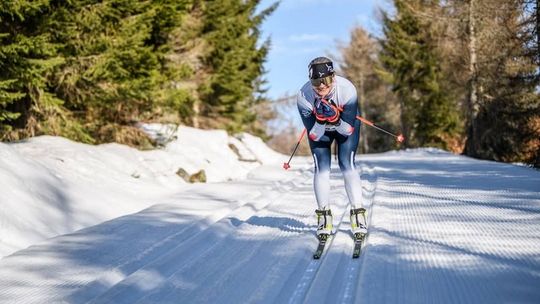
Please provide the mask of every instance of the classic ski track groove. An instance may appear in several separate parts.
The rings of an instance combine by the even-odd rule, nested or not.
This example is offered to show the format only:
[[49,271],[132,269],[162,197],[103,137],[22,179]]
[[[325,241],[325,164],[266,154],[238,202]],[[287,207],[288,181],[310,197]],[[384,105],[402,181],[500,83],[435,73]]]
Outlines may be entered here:
[[[368,248],[370,234],[368,233],[363,241],[360,257],[356,259],[351,258],[348,263],[347,269],[344,274],[346,278],[344,281],[346,282],[344,287],[340,291],[337,298],[339,303],[353,303],[357,285],[358,284],[357,280],[360,274],[365,259],[364,257]],[[369,165],[362,166],[362,175],[366,175],[373,178],[374,182],[369,179],[361,179],[363,183],[364,181],[370,186],[367,188],[363,186],[362,189],[363,198],[366,197],[365,206],[368,210],[368,217],[367,219],[368,227],[370,226],[375,207],[374,204],[375,195],[377,188],[377,176],[373,166]]]
[[[258,241],[255,245],[245,244],[241,247],[236,246],[231,250],[231,254],[226,256],[233,259],[232,263],[227,263],[228,267],[221,274],[220,282],[209,283],[206,287],[209,290],[217,290],[219,285],[230,280],[234,280],[236,275],[244,269],[245,263],[249,263],[255,255],[260,254],[259,249],[268,242],[272,242],[283,237],[288,233],[281,231],[276,233],[272,233],[270,238],[264,242]],[[152,292],[145,295],[135,303],[171,303],[181,298],[188,298],[192,301],[196,301],[197,295],[183,294],[175,294],[174,282],[167,282],[161,290],[157,289]],[[284,202],[288,193],[283,193],[279,200],[275,200],[268,204],[264,207],[249,215],[250,217],[266,213],[274,206]],[[181,273],[187,269],[183,268],[178,270],[170,276],[168,281],[174,281],[174,277],[183,274]],[[240,230],[248,225],[247,223],[243,223],[236,228]],[[252,240],[254,236],[247,236],[245,240]],[[196,265],[188,265],[192,268],[196,268]],[[226,244],[226,239],[219,244]],[[224,262],[220,259],[219,263]],[[200,261],[206,260],[201,258]],[[213,252],[207,252],[210,254]]]
[[[319,270],[326,260],[328,255],[328,251],[331,250],[332,245],[342,223],[344,217],[348,210],[345,207],[343,212],[342,212],[336,227],[335,232],[327,243],[325,247],[324,251],[320,259],[316,260],[311,257],[311,261],[305,271],[297,286],[288,303],[291,304],[302,303],[311,288],[314,281],[317,275]],[[316,245],[312,250],[313,252],[316,248]]]
[[[246,214],[248,216],[252,216],[270,205],[282,199],[287,192],[282,192],[277,195],[278,196],[267,199],[259,206],[255,203],[248,202],[236,208],[195,234],[190,237],[170,250],[164,252],[157,258],[143,265],[135,271],[131,273],[122,280],[109,288],[102,294],[97,296],[87,303],[114,303],[114,297],[111,299],[107,299],[107,294],[123,294],[125,299],[129,294],[132,304],[158,292],[162,287],[157,287],[151,294],[143,294],[139,297],[132,292],[127,295],[121,290],[132,287],[128,283],[142,271],[147,271],[146,269],[151,267],[157,263],[156,267],[163,268],[168,263],[173,264],[182,257],[185,257],[184,252],[187,248],[183,249],[183,247],[190,247],[191,243],[206,242],[202,237],[204,233],[211,232],[211,228],[214,228],[241,211],[249,207]],[[190,264],[184,265],[168,275],[168,279],[188,267],[195,262],[202,260],[205,256],[209,254],[217,247],[226,243],[229,237],[221,239],[207,247],[203,251],[199,251]],[[273,186],[274,190],[282,190],[284,187],[284,182],[278,182],[278,184]],[[234,248],[235,251],[242,251],[241,248]]]
[[[204,228],[197,232],[193,236],[203,232],[217,222],[235,210],[239,209],[249,204],[251,200],[259,200],[264,194],[258,191],[258,194],[251,198],[250,201],[244,201],[236,200],[234,209],[230,211],[230,207],[222,208],[228,212],[225,216],[215,219],[215,215],[209,215],[188,225],[177,232],[158,242],[153,244],[146,248],[142,249],[143,252],[138,254],[134,257],[130,255],[122,255],[116,260],[112,261],[116,263],[127,260],[119,264],[116,264],[104,273],[102,272],[92,280],[83,279],[77,280],[71,278],[76,277],[86,274],[91,274],[92,272],[84,268],[78,269],[69,273],[69,277],[63,283],[51,285],[47,280],[39,282],[24,280],[17,281],[20,285],[30,284],[37,287],[45,287],[40,293],[38,288],[33,291],[12,299],[15,300],[20,300],[20,298],[30,298],[34,295],[43,294],[43,290],[47,290],[51,288],[73,288],[90,284],[120,269],[125,266],[143,259],[148,253],[161,246],[166,244],[180,234],[184,233],[195,228],[202,223]],[[123,216],[119,218],[107,221],[94,227],[99,227],[106,223],[112,223],[114,227],[106,227],[109,229],[113,228],[116,232],[127,226],[135,232],[139,232],[144,227],[134,227],[122,219],[132,216],[138,216],[139,212],[134,214]],[[52,238],[53,240],[61,237],[68,236],[77,235],[78,232],[68,234]],[[154,207],[151,206],[141,211],[149,210]],[[115,225],[112,221],[118,221],[120,225]],[[88,227],[81,230],[84,231],[93,227]],[[84,290],[84,287],[77,290],[79,291]],[[0,288],[0,296],[2,296],[2,291]],[[177,243],[175,246],[182,245]],[[115,249],[122,249],[118,247]]]
[[[209,215],[187,226],[175,233],[143,250],[143,252],[134,256],[128,255],[121,256],[118,262],[124,259],[128,259],[119,265],[111,268],[93,280],[70,280],[62,284],[52,286],[54,287],[67,288],[74,286],[78,286],[87,285],[99,280],[109,274],[122,269],[132,264],[136,264],[140,261],[145,260],[145,264],[141,265],[129,273],[132,273],[156,259],[167,253],[169,251],[158,252],[158,255],[149,261],[144,259],[147,255],[157,248],[175,240],[175,237],[188,232],[191,230],[196,229],[199,224],[204,223],[203,228],[191,235],[188,239],[184,239],[183,242],[174,244],[172,249],[181,248],[185,242],[189,242],[192,238],[196,238],[199,234],[203,233],[224,218],[228,217],[233,212],[242,208],[250,204],[250,201],[242,201],[241,203],[236,205],[233,210],[228,211],[224,216],[216,219],[214,215]],[[44,286],[49,285],[45,280],[43,284],[27,281],[21,281],[22,284],[31,283],[37,286]],[[87,271],[70,272],[70,276],[76,276],[87,273]],[[264,195],[260,192],[259,195],[255,196],[254,200],[259,199]],[[127,225],[127,223],[118,226],[118,230]],[[84,288],[77,290],[82,292]],[[33,293],[28,293],[27,295],[33,295]],[[228,210],[230,208],[223,208]]]
[[[144,249],[143,253],[138,254],[134,257],[131,255],[123,255],[115,262],[120,262],[123,258],[125,261],[120,264],[100,273],[91,280],[83,279],[78,280],[74,278],[87,274],[93,274],[85,268],[77,269],[70,272],[68,277],[62,282],[57,285],[46,280],[40,282],[25,280],[17,280],[18,284],[23,285],[30,285],[43,288],[36,288],[32,291],[14,297],[7,294],[3,295],[9,297],[10,301],[19,301],[31,299],[35,297],[44,301],[57,301],[61,300],[54,296],[54,292],[46,292],[49,290],[58,288],[65,289],[76,289],[77,293],[84,292],[84,288],[91,288],[92,282],[96,282],[105,277],[133,264],[137,264],[137,262],[144,261],[144,263],[129,271],[123,281],[128,278],[135,272],[168,254],[172,250],[178,250],[187,243],[193,240],[197,240],[199,235],[212,228],[222,220],[226,219],[239,210],[260,201],[263,197],[268,196],[259,191],[257,195],[247,200],[236,200],[234,209],[226,208],[228,212],[218,218],[211,214],[200,219],[162,240]],[[175,240],[178,235],[184,234],[194,229],[200,229],[193,234],[188,238],[179,243],[172,244],[172,249],[164,251],[158,252],[156,256],[149,260],[145,260],[146,255],[154,250]],[[272,185],[272,195],[261,201],[265,201],[265,206],[269,205],[273,201],[282,197],[288,181],[278,181]],[[108,291],[111,287],[98,294],[93,296],[87,303],[92,302],[95,298]],[[129,223],[123,223],[115,227],[118,229],[125,227]],[[53,295],[43,299],[44,294]],[[0,290],[0,299],[2,299],[2,290]]]
[[[174,277],[181,274],[183,269],[185,271],[188,266],[192,268],[196,266],[188,265],[176,270],[176,272],[170,275],[165,285],[142,297],[135,303],[162,302],[171,301],[171,304],[180,297],[188,298],[192,301],[196,301],[196,294],[194,298],[189,296],[189,294],[175,294],[174,285]],[[233,253],[229,255],[235,257],[234,264],[229,264],[226,270],[226,273],[222,273],[221,281],[226,282],[227,278],[234,279],[234,275],[242,269],[245,263],[250,262],[255,254],[259,254],[258,250],[263,246],[263,242],[258,241],[255,246],[246,245],[242,247],[235,247]],[[249,214],[249,218],[264,213],[268,213],[274,207],[284,202],[290,190],[299,187],[298,183],[294,180],[280,183],[279,187],[282,191],[279,199],[271,201],[262,208],[257,209],[255,213]],[[289,234],[289,232],[281,231],[277,233],[272,233],[272,237],[267,242],[272,242]],[[237,229],[241,229],[247,223],[242,223]],[[220,284],[220,282],[214,282],[214,286]],[[210,289],[215,288],[212,286],[206,286]],[[226,244],[225,240],[219,244]],[[205,251],[210,254],[212,250]],[[307,216],[306,211],[303,216]],[[247,239],[253,239],[248,236]],[[205,260],[199,258],[196,260]]]

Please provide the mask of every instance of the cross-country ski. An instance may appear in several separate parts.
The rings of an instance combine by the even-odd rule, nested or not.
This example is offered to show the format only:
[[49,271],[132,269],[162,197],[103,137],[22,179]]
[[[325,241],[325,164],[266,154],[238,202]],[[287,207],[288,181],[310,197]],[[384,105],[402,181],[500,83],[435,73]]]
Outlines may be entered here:
[[322,235],[318,237],[319,243],[315,252],[313,255],[313,258],[316,259],[320,259],[323,253],[329,237],[328,235]]
[[361,249],[365,236],[365,235],[358,234],[353,237],[354,242],[353,254],[352,256],[354,259],[359,258],[361,253]]

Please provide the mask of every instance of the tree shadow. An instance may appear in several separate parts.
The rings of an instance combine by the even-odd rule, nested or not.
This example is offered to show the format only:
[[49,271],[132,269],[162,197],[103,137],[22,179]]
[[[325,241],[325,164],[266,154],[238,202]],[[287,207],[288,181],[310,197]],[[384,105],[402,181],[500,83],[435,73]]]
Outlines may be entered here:
[[470,249],[458,242],[419,238],[403,232],[392,231],[378,227],[373,227],[369,230],[373,237],[386,239],[384,243],[368,244],[364,251],[369,252],[364,258],[362,274],[356,298],[368,298],[374,302],[429,303],[538,303],[540,299],[540,291],[536,284],[540,279],[540,267],[537,257],[525,254],[509,256],[501,252],[489,252]]
[[285,232],[296,232],[298,233],[308,231],[313,231],[316,229],[316,225],[308,225],[292,218],[284,217],[268,216],[264,217],[258,216],[250,216],[247,220],[243,221],[236,218],[229,218],[233,226],[238,227],[242,225],[242,224],[246,224],[263,227],[278,229]]
[[375,168],[378,183],[374,205],[378,211],[378,222],[370,228],[370,241],[366,246],[362,273],[357,291],[357,298],[369,298],[372,302],[435,303],[540,303],[540,291],[535,284],[540,280],[540,252],[532,245],[540,242],[538,235],[540,219],[540,175],[537,171],[512,165],[471,159],[442,152],[423,153],[393,154],[373,160],[368,157],[363,161]]
[[[66,235],[60,236],[18,252],[0,261],[0,302],[12,302],[23,296],[34,302],[50,301],[52,292],[52,302],[85,303],[92,300],[98,303],[133,303],[141,299],[147,302],[165,303],[218,301],[228,297],[234,302],[243,302],[257,294],[265,295],[264,299],[278,297],[283,287],[288,292],[293,292],[280,284],[284,281],[278,277],[289,275],[298,263],[307,264],[308,251],[317,243],[311,233],[315,228],[290,217],[254,215],[244,220],[233,217],[225,217],[215,222],[206,217],[190,215],[178,205],[168,204],[153,206],[138,213],[122,217]],[[268,228],[268,232],[249,232],[257,227]],[[287,264],[293,268],[288,267],[273,269],[277,264]],[[265,274],[274,272],[274,276],[267,278]],[[297,250],[305,251],[305,255],[299,255]],[[215,291],[210,296],[208,287]],[[231,280],[232,272],[235,279]]]
[[[536,196],[540,190],[540,174],[534,169],[490,161],[483,161],[455,155],[448,153],[432,153],[425,157],[394,157],[382,158],[376,161],[364,161],[379,168],[377,175],[381,178],[405,182],[414,182],[422,185],[471,190],[475,189],[484,191],[503,190],[515,192],[535,192]],[[430,158],[431,154],[437,157]],[[426,168],[426,162],[430,164]]]

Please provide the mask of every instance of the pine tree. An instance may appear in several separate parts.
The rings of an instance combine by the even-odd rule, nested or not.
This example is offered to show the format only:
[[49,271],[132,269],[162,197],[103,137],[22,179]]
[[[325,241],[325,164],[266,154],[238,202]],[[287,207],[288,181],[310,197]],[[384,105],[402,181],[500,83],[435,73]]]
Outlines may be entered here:
[[154,107],[155,117],[158,121],[173,123],[193,123],[194,104],[198,99],[194,85],[197,79],[198,59],[201,40],[200,36],[201,28],[200,6],[199,1],[189,0],[153,0],[152,5],[153,15],[151,23],[151,36],[147,42],[157,54],[160,65],[160,71],[165,80],[160,84],[159,97],[155,99]]
[[48,87],[47,75],[61,60],[55,56],[56,45],[52,44],[49,35],[42,30],[49,10],[49,0],[27,1],[6,1],[0,7],[0,68],[1,72],[0,77],[0,138],[9,140],[13,140],[38,134],[44,126],[42,122],[45,117],[52,117],[63,114],[62,101],[49,92]]
[[[18,79],[9,79],[5,80],[1,80],[0,83],[0,134],[4,134],[10,131],[12,127],[8,123],[17,119],[20,115],[20,113],[10,111],[8,106],[14,107],[11,105],[16,102],[25,96],[24,93],[16,92],[13,87],[17,80]],[[0,48],[0,54],[4,51]]]
[[150,2],[144,2],[124,0],[107,0],[103,1],[91,0],[80,0],[60,4],[55,10],[48,28],[58,44],[62,45],[59,52],[66,60],[56,71],[54,80],[57,93],[66,103],[66,107],[72,111],[83,125],[89,136],[98,142],[116,141],[122,143],[145,146],[145,135],[135,127],[134,122],[150,117],[156,101],[160,98],[160,89],[166,78],[161,72],[160,52],[156,51],[164,43],[162,39],[166,36],[167,29],[165,25],[155,23],[157,11]]
[[392,84],[400,102],[402,131],[407,139],[406,146],[421,146],[426,145],[446,148],[448,140],[459,135],[460,126],[458,113],[451,100],[447,98],[442,83],[442,76],[436,51],[430,31],[430,22],[417,17],[412,8],[424,5],[433,5],[437,2],[423,1],[412,2],[410,1],[394,0],[397,13],[393,20],[385,13],[383,23],[385,37],[382,41],[381,61],[388,72],[385,76]]
[[222,1],[206,1],[203,34],[210,50],[205,56],[204,63],[211,75],[206,83],[201,89],[201,94],[206,106],[203,111],[207,115],[225,124],[230,131],[240,131],[255,120],[256,116],[251,107],[261,100],[254,95],[259,90],[260,78],[264,72],[263,65],[269,46],[268,42],[258,46],[258,41],[260,34],[259,28],[262,22],[277,6],[276,4],[255,15],[255,11],[259,0],[226,0]]
[[263,65],[270,42],[259,44],[259,27],[264,18],[275,9],[275,5],[255,15],[257,1],[230,0],[226,1],[166,0],[133,1],[129,0],[76,0],[64,1],[40,0],[36,1],[9,1],[0,6],[0,96],[0,136],[4,139],[14,139],[43,134],[58,135],[89,143],[97,143],[113,141],[141,147],[149,145],[148,139],[136,126],[137,122],[152,120],[165,122],[197,124],[199,117],[206,116],[219,122],[208,127],[227,127],[231,130],[251,130],[262,132],[262,126],[257,120],[256,109],[266,102],[264,95]]
[[[378,72],[381,68],[379,60],[380,45],[376,39],[368,34],[362,27],[357,27],[352,30],[349,44],[341,48],[342,62],[340,67],[345,76],[354,83],[357,89],[359,102],[362,113],[366,118],[389,130],[397,130],[398,120],[397,101],[393,94],[388,90],[388,86],[380,76]],[[383,136],[377,131],[363,125],[361,139],[361,148],[363,153],[387,151],[395,147],[396,141],[391,137],[387,136]]]

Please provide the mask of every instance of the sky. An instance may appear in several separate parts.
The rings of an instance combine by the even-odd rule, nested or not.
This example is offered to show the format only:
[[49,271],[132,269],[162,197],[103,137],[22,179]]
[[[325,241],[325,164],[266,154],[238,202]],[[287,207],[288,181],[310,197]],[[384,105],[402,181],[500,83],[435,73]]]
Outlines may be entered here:
[[[307,80],[307,66],[311,59],[320,56],[329,56],[336,61],[338,53],[338,42],[345,43],[349,41],[350,32],[355,26],[360,25],[373,34],[380,35],[380,26],[378,8],[387,8],[391,6],[388,0],[282,0],[277,10],[266,19],[262,26],[262,39],[271,38],[271,47],[265,66],[267,73],[265,77],[268,82],[268,97],[275,99],[282,97],[288,94],[295,94]],[[259,9],[268,7],[278,0],[262,0]]]

